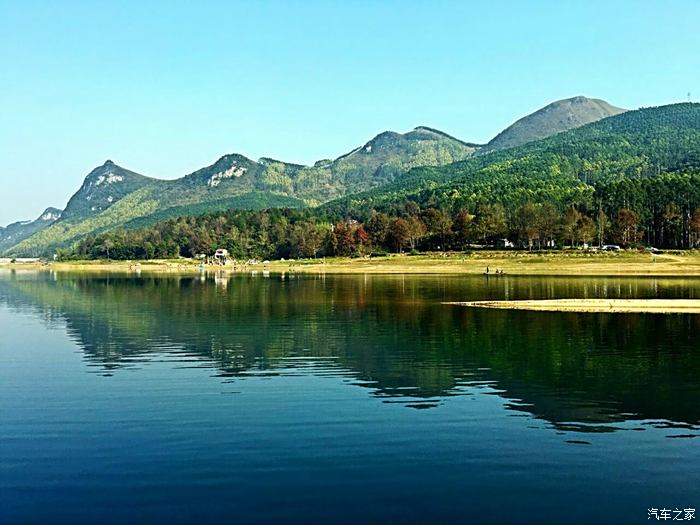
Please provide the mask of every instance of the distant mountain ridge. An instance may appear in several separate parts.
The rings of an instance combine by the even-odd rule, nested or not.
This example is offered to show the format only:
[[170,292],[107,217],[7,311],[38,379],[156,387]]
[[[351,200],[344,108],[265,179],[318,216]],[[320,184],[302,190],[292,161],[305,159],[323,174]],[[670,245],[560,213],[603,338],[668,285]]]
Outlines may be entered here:
[[35,220],[20,221],[10,224],[6,227],[0,227],[0,254],[8,248],[19,243],[34,234],[42,230],[60,218],[62,214],[62,210],[52,207],[45,209]]
[[480,151],[482,153],[514,147],[539,140],[612,116],[622,113],[627,110],[610,105],[606,100],[592,99],[582,96],[556,101],[518,120],[495,137]]
[[[643,207],[639,203],[644,198],[651,198],[647,208],[658,211],[674,203],[673,198],[680,195],[688,202],[697,195],[700,203],[700,186],[674,186],[680,179],[676,177],[700,174],[700,103],[680,103],[628,111],[534,142],[469,158],[446,166],[415,168],[399,179],[375,189],[341,198],[323,205],[323,210],[330,215],[361,216],[367,209],[396,213],[408,200],[422,206],[474,211],[479,205],[499,203],[511,212],[527,202],[546,202],[564,207],[574,205],[584,209],[592,209],[601,204],[617,209],[637,205],[642,214]],[[670,181],[662,194],[642,198],[640,187],[656,180]],[[606,202],[610,188],[618,184],[624,197],[618,203]]]
[[575,97],[555,102],[519,120],[485,145],[463,141],[439,130],[426,126],[419,126],[406,133],[387,131],[380,133],[364,144],[334,159],[322,159],[309,166],[286,162],[267,157],[255,161],[236,153],[224,155],[211,165],[174,180],[164,180],[148,177],[121,167],[109,160],[89,173],[78,190],[70,199],[60,217],[51,221],[32,221],[32,226],[24,228],[21,236],[0,227],[0,253],[31,255],[46,255],[58,248],[68,246],[86,236],[117,228],[142,227],[163,219],[184,215],[200,214],[228,209],[260,209],[278,207],[294,208],[318,205],[399,182],[407,172],[416,168],[447,166],[474,156],[536,141],[625,111],[598,99]]
[[156,180],[122,168],[108,159],[104,164],[92,170],[85,178],[81,187],[69,200],[62,215],[65,220],[74,217],[80,217],[98,214],[108,208],[123,197],[156,181]]
[[315,205],[352,193],[376,187],[393,180],[413,167],[442,165],[468,158],[477,148],[436,130],[421,127],[405,133],[382,132],[365,144],[334,160],[320,161],[311,166],[288,163],[265,157],[255,161],[239,154],[224,155],[213,164],[175,180],[154,179],[123,168],[109,160],[89,173],[76,193],[70,198],[62,217],[16,242],[6,244],[2,252],[33,255],[47,254],[59,247],[69,245],[87,235],[100,233],[114,228],[141,226],[166,218],[193,213],[204,213],[231,208],[259,209],[275,207],[302,207]]

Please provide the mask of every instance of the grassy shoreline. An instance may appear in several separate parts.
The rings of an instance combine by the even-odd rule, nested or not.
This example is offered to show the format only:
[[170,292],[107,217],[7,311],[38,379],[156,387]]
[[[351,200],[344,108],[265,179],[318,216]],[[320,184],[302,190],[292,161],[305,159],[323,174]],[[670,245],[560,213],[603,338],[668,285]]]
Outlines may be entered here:
[[[678,252],[656,255],[634,252],[611,253],[569,252],[523,252],[493,251],[468,254],[455,254],[393,255],[371,258],[335,258],[289,261],[272,261],[266,264],[227,266],[205,266],[207,272],[253,272],[257,271],[311,273],[356,274],[484,274],[488,266],[490,274],[496,276],[496,271],[502,271],[507,275],[591,276],[700,276],[700,252],[694,251]],[[130,272],[185,273],[200,272],[200,262],[188,259],[174,260],[126,261],[78,261],[43,263],[33,262],[0,263],[0,269],[69,271],[74,272]]]

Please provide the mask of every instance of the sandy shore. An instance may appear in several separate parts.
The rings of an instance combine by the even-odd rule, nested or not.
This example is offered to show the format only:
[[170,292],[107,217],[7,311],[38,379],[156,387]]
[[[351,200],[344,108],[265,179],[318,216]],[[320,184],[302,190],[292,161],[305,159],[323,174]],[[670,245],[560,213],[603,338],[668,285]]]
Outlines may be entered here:
[[529,300],[507,301],[480,301],[444,303],[470,307],[542,311],[618,313],[687,313],[700,314],[700,300],[680,299],[676,300],[658,299],[559,299],[555,300]]
[[[430,254],[412,256],[406,255],[393,255],[371,258],[324,258],[293,261],[273,261],[251,265],[206,266],[207,272],[251,272],[255,271],[315,273],[357,274],[485,274],[488,267],[490,275],[497,277],[497,270],[509,275],[589,276],[700,276],[700,252],[690,251],[658,255],[634,252],[610,253],[594,253],[577,251],[541,253],[495,251],[448,255]],[[11,263],[0,263],[0,269],[102,272],[178,272],[187,273],[200,271],[200,262],[189,259],[173,260],[127,261],[90,261]]]

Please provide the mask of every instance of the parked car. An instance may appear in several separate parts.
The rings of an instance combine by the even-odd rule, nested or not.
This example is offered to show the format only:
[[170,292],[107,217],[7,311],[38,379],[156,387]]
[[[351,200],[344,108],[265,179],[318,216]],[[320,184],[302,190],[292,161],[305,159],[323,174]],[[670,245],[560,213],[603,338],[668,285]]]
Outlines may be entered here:
[[621,250],[621,247],[617,245],[604,245],[602,248],[603,251],[611,251],[616,252]]

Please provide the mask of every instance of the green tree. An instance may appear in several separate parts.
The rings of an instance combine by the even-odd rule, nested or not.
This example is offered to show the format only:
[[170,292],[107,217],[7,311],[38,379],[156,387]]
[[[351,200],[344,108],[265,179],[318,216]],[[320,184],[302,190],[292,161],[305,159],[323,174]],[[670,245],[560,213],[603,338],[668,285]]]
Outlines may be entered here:
[[574,246],[579,235],[580,222],[583,216],[579,210],[573,206],[567,208],[564,214],[562,222],[562,232],[566,239],[570,241],[571,246]]
[[599,207],[596,219],[596,225],[598,245],[601,249],[605,240],[605,235],[609,226],[609,220],[602,207]]
[[115,244],[114,240],[110,237],[107,237],[102,240],[101,247],[103,251],[106,255],[107,259],[110,260],[110,250],[114,248]]
[[367,233],[368,233],[371,244],[376,247],[383,247],[386,243],[390,228],[390,219],[388,215],[384,213],[379,213],[373,210],[366,225]]
[[452,231],[457,245],[462,249],[470,241],[474,228],[474,215],[470,214],[466,209],[462,208],[458,213],[455,218],[452,225]]
[[450,214],[443,209],[429,208],[423,212],[424,223],[427,229],[427,234],[437,241],[432,243],[432,248],[442,249],[446,249],[447,241],[451,237],[453,220]]
[[412,216],[407,219],[408,231],[408,241],[412,250],[415,250],[419,241],[426,235],[427,231],[426,226],[421,219],[415,216]]
[[700,242],[700,208],[696,208],[691,217],[689,221],[690,243],[691,247],[696,247]]
[[519,239],[526,242],[530,250],[532,250],[535,242],[540,240],[540,229],[539,225],[540,215],[540,207],[536,204],[529,202],[519,207],[516,213],[516,224]]
[[291,238],[291,243],[292,253],[298,257],[316,257],[323,243],[324,237],[322,232],[315,224],[308,222],[300,222],[295,225],[292,231]]
[[662,215],[663,224],[661,230],[662,234],[661,239],[661,243],[665,245],[680,246],[682,243],[682,221],[683,217],[681,208],[674,202],[671,202],[664,207]]
[[581,217],[578,223],[577,234],[577,241],[583,243],[590,245],[594,238],[595,238],[597,229],[596,224],[590,217],[585,215]]
[[492,243],[498,237],[504,235],[507,229],[505,208],[500,204],[482,204],[477,208],[476,219],[476,225],[477,233],[484,243]]

